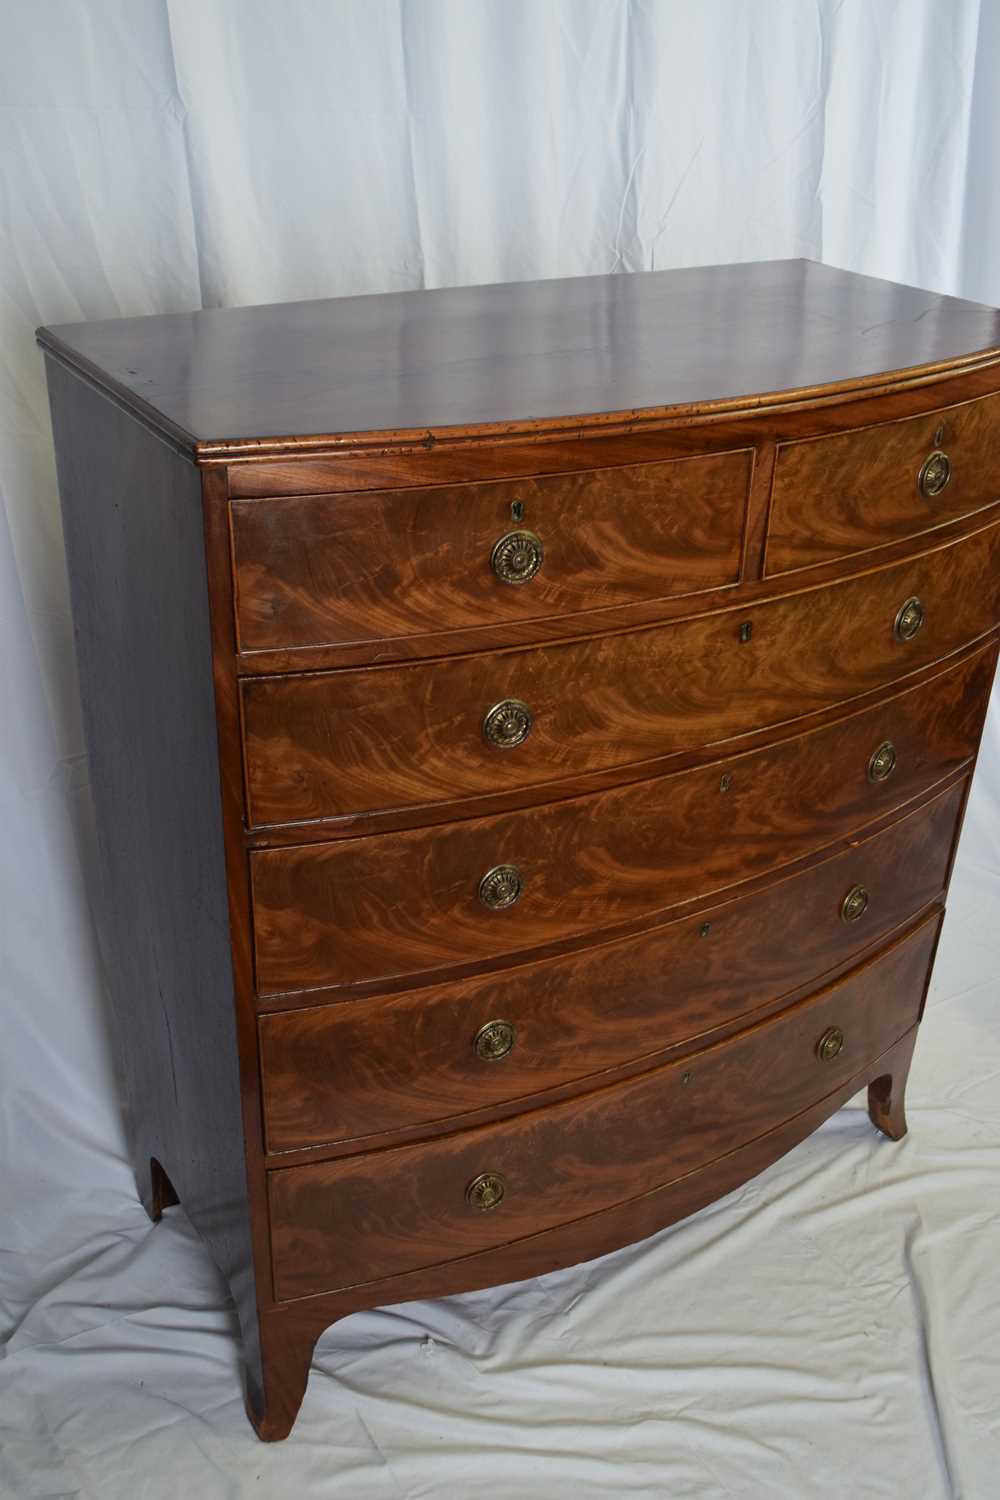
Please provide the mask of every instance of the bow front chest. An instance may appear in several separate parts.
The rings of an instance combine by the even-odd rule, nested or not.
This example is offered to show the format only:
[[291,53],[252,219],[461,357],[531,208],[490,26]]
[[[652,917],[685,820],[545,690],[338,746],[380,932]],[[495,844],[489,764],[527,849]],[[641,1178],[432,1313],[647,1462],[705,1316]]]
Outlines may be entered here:
[[875,1126],[895,1139],[905,1131],[903,1095],[996,661],[1000,603],[1000,313],[801,260],[199,312],[43,329],[101,859],[100,935],[116,1013],[135,1170],[151,1216],[179,1199],[231,1283],[245,1340],[249,1413],[264,1439],[290,1431],[320,1332],[354,1309],[513,1281],[601,1254],[689,1214],[767,1167],[864,1086]]

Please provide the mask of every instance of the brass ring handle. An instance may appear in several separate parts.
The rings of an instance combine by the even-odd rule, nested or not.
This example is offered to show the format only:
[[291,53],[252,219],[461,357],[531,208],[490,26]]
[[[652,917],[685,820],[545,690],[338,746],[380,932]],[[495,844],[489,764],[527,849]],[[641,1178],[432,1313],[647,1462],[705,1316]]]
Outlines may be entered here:
[[500,1019],[494,1019],[483,1025],[475,1035],[473,1045],[476,1056],[481,1060],[490,1062],[501,1060],[510,1055],[516,1043],[516,1029],[513,1023]]
[[518,530],[507,533],[496,542],[491,552],[491,566],[494,574],[500,582],[511,585],[522,585],[533,579],[540,569],[544,559],[544,550],[540,538],[532,532],[525,530]]
[[912,596],[903,603],[896,615],[893,627],[893,631],[896,638],[901,641],[910,641],[924,625],[924,611],[923,606],[919,598]]
[[484,1172],[470,1182],[465,1191],[465,1199],[469,1206],[478,1211],[489,1211],[499,1207],[506,1193],[506,1182],[501,1174],[493,1172]]
[[498,911],[510,908],[516,903],[522,893],[523,883],[520,871],[512,865],[499,865],[488,871],[480,881],[478,889],[479,899],[489,910]]
[[484,716],[482,730],[485,740],[499,749],[509,749],[517,747],[527,739],[534,725],[534,720],[531,710],[522,700],[510,698],[495,704]]
[[940,449],[934,449],[925,460],[918,474],[918,487],[922,495],[928,498],[934,498],[944,490],[952,476],[952,467],[948,455]]
[[851,923],[858,921],[868,909],[870,898],[868,890],[863,885],[854,885],[844,898],[841,907],[841,917],[844,922]]
[[869,781],[874,784],[886,781],[894,770],[897,762],[897,753],[891,741],[886,740],[876,748],[869,759],[867,773]]
[[831,1061],[839,1055],[845,1045],[845,1037],[843,1032],[838,1026],[832,1026],[823,1033],[818,1042],[816,1048],[817,1057],[821,1062]]

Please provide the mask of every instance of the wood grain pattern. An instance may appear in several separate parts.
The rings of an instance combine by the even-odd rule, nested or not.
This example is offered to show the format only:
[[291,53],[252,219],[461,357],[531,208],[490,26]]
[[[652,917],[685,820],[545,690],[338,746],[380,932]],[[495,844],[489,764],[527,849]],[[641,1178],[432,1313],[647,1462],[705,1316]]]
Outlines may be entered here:
[[[766,573],[771,576],[920,534],[994,503],[1000,496],[1000,454],[995,437],[1000,419],[1000,396],[993,396],[900,420],[833,435],[781,444],[778,448],[766,548]],[[929,453],[944,449],[952,465],[950,481],[939,495],[927,499],[917,486],[920,470]]]
[[[660,770],[669,756],[815,712],[897,680],[982,636],[1000,623],[1000,523],[960,541],[825,589],[648,629],[555,646],[378,669],[242,681],[250,825],[288,824],[433,803],[549,783],[557,796],[559,779],[655,758]],[[521,699],[535,716],[530,736],[515,749],[498,749],[484,738],[483,717],[497,702]],[[904,599],[920,596],[926,619],[915,639],[901,644],[892,624]],[[744,644],[739,633],[748,626],[753,636]]]
[[[753,452],[745,450],[666,462],[474,485],[232,502],[232,524],[240,644],[243,651],[387,640],[450,628],[491,625],[501,630],[507,622],[664,596],[695,593],[738,583]],[[543,567],[529,584],[511,586],[496,579],[490,563],[495,542],[520,528],[538,534],[544,549]]]
[[[740,417],[679,424],[677,419],[633,420],[618,435],[592,431],[583,422],[565,436],[535,435],[530,441],[463,438],[440,444],[342,451],[327,459],[301,456],[279,465],[247,461],[228,468],[227,480],[231,496],[303,495],[306,491],[331,494],[375,488],[437,485],[494,479],[499,475],[527,477],[658,462],[757,445],[741,592],[748,604],[784,591],[787,582],[762,579],[761,551],[770,495],[770,474],[776,443],[898,420],[996,393],[1000,379],[999,364],[884,394],[816,399],[779,415],[760,411]],[[301,648],[259,650],[239,656],[238,670],[246,674],[339,668],[496,648],[496,628],[487,624],[396,637],[392,642],[367,640]],[[502,644],[516,646],[639,627],[690,613],[687,596],[663,596],[581,611],[505,620]],[[857,563],[835,559],[798,570],[796,585],[827,584]],[[977,511],[972,519],[943,523],[934,536],[944,541],[986,523],[986,516]],[[889,563],[913,552],[912,539],[881,543],[871,560]],[[726,603],[720,590],[702,596],[706,608]]]
[[[995,659],[992,649],[930,682],[815,732],[705,767],[535,809],[438,827],[250,854],[258,993],[372,987],[403,978],[516,956],[558,941],[595,942],[619,923],[649,924],[659,913],[790,863],[810,850],[832,845],[960,768],[976,751]],[[516,906],[489,912],[477,895],[482,874],[502,863],[519,868],[525,888]],[[898,766],[888,781],[873,786],[866,775],[871,752],[886,738],[896,745]]]
[[[878,1056],[916,1022],[939,920],[937,915],[836,985],[730,1039],[613,1087],[448,1138],[375,1154],[272,1171],[270,1185],[275,1292],[279,1300],[362,1284],[519,1239],[627,1200],[703,1166],[802,1111]],[[505,1179],[506,1193],[499,1207],[486,1213],[466,1203],[466,1187],[487,1171]],[[845,1035],[839,1056],[822,1063],[815,1052],[822,1034],[835,1026]]]
[[[531,1277],[597,1257],[649,1235],[719,1199],[763,1171],[807,1137],[866,1084],[877,1086],[898,1103],[898,1120],[917,1032],[915,1027],[839,1087],[781,1125],[724,1154],[709,1165],[617,1205],[499,1247],[337,1293],[316,1295],[274,1305],[262,1316],[267,1392],[266,1414],[250,1413],[261,1439],[269,1441],[287,1436],[305,1393],[312,1352],[317,1338],[331,1323],[359,1309],[420,1298],[438,1297]],[[872,1122],[883,1129],[882,1116]]]
[[[943,892],[966,785],[963,780],[907,816],[818,865],[756,893],[632,938],[458,983],[437,985],[397,996],[265,1015],[260,1020],[261,1073],[268,1147],[274,1153],[344,1140],[370,1147],[394,1130],[434,1122],[514,1100],[533,1104],[531,1096],[669,1050],[783,1003],[800,986],[819,983],[825,973],[910,920]],[[473,1047],[479,1028],[499,1018],[516,1027],[515,1048],[499,1061],[483,1061]],[[844,894],[857,883],[872,892],[872,904],[859,923],[847,924],[839,917]]]
[[400,433],[432,437],[440,430],[474,426],[489,431],[564,425],[568,414],[609,415],[668,409],[752,410],[789,392],[810,394],[825,386],[886,385],[888,372],[949,368],[996,357],[1000,349],[1000,314],[985,307],[799,260],[400,293],[72,325],[40,330],[39,337],[200,457],[266,456],[323,445],[323,439],[375,433],[383,443]]

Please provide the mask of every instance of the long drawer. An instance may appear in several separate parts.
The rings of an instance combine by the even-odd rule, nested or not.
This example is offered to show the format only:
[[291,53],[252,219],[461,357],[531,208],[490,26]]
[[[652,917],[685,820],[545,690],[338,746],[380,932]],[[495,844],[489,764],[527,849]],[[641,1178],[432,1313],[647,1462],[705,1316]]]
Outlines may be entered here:
[[[890,826],[802,873],[700,914],[584,952],[394,996],[269,1014],[259,1018],[261,1078],[268,1149],[280,1151],[371,1137],[518,1100],[675,1047],[772,1005],[883,939],[943,893],[966,786],[963,780]],[[860,907],[855,920],[845,920],[844,905],[849,898]]]
[[994,628],[1000,620],[1000,524],[918,557],[850,580],[746,608],[563,645],[388,667],[248,680],[242,684],[249,821],[255,825],[293,823],[503,792],[688,751],[805,715],[886,685],[961,648]]
[[343,990],[488,961],[569,939],[592,943],[616,924],[648,925],[656,914],[766,873],[853,833],[867,823],[924,792],[975,754],[997,652],[992,646],[930,680],[821,729],[705,766],[583,797],[502,815],[389,834],[253,852],[250,857],[257,984],[261,995],[316,989]]
[[766,550],[766,572],[770,576],[901,540],[972,513],[1000,499],[1000,395],[992,395],[936,411],[849,431],[779,444],[775,465]]
[[936,913],[906,937],[831,987],[735,1037],[612,1087],[435,1141],[333,1161],[278,1169],[268,1176],[275,1294],[281,1300],[351,1286],[457,1258],[584,1217],[673,1181],[768,1131],[835,1090],[888,1049],[918,1019],[939,923]]
[[495,625],[722,587],[739,581],[752,449],[657,462],[521,479],[355,493],[232,501],[231,511],[239,645],[243,652],[396,639],[472,626]]

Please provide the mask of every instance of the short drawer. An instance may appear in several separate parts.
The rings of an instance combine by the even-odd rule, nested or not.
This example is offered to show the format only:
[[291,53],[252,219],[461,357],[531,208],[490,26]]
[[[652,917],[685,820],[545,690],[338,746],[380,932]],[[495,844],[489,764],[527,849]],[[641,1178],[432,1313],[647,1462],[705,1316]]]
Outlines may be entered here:
[[[899,821],[816,866],[744,898],[595,949],[392,997],[276,1013],[260,1017],[261,1077],[268,1149],[275,1152],[375,1136],[510,1102],[659,1053],[742,1019],[821,977],[912,919],[944,891],[966,784],[963,780]],[[844,920],[844,901],[860,890],[867,900],[857,920]]]
[[249,818],[255,826],[349,817],[366,812],[432,805],[523,788],[666,757],[820,711],[863,692],[880,689],[974,641],[1000,623],[1000,524],[921,556],[850,580],[749,607],[563,645],[386,667],[248,680],[242,683]]
[[356,493],[233,501],[231,509],[239,646],[242,652],[353,644],[506,623],[721,587],[738,582],[753,450],[745,449],[658,462],[522,479]]
[[784,443],[777,450],[766,549],[766,574],[771,576],[909,538],[970,514],[1000,499],[1000,397],[1000,393],[922,415],[836,434]]
[[564,941],[597,943],[603,930],[622,924],[648,925],[655,914],[765,874],[842,838],[916,796],[968,761],[977,748],[997,651],[991,647],[927,682],[832,724],[768,747],[663,777],[507,814],[394,833],[253,852],[250,857],[257,982],[261,995],[312,989],[346,990],[497,959]]
[[871,1064],[918,1020],[939,923],[938,915],[833,986],[736,1036],[643,1075],[575,1099],[427,1143],[334,1161],[279,1169],[270,1174],[270,1214],[275,1293],[279,1300],[339,1289],[448,1261],[584,1217],[680,1178],[797,1115]]

